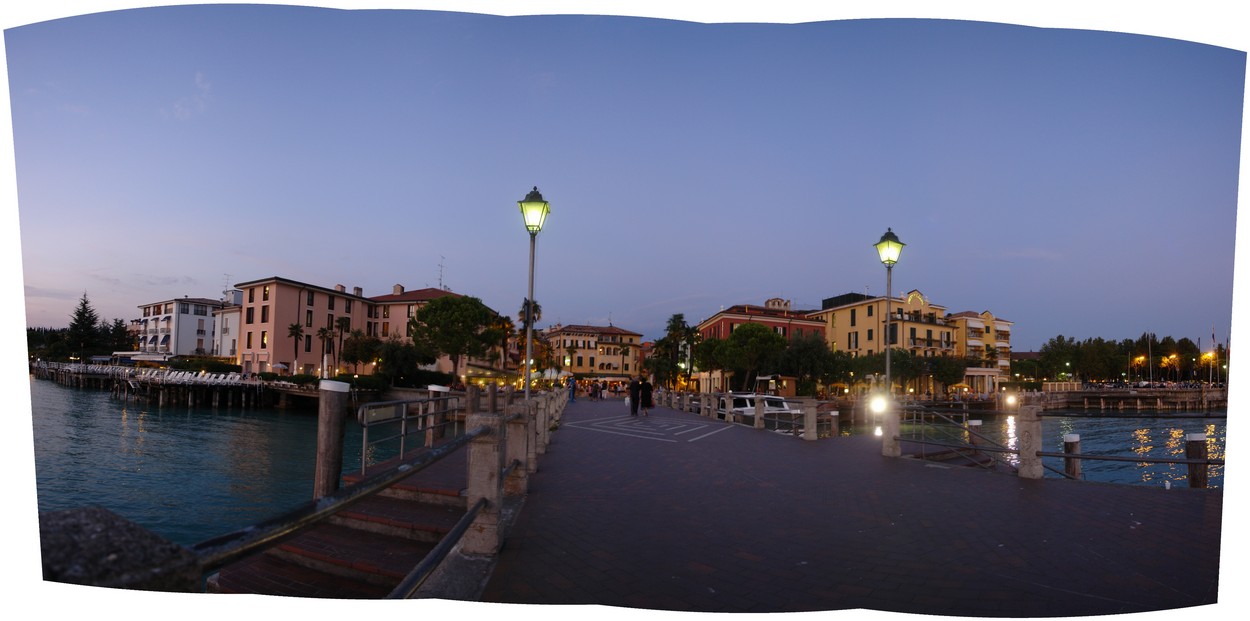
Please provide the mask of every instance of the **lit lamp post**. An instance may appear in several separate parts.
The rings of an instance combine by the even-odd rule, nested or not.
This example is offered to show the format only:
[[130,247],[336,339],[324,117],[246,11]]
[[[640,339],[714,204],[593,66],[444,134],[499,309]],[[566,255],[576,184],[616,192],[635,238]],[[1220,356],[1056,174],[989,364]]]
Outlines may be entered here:
[[[887,227],[887,231],[875,245],[881,261],[887,268],[886,316],[884,341],[885,353],[885,382],[887,394],[887,403],[892,403],[891,360],[891,339],[890,328],[892,319],[890,305],[892,282],[892,268],[899,258],[904,245],[892,231]],[[883,445],[882,452],[884,456],[898,457],[901,453],[897,438],[899,429],[898,409],[891,407],[884,415]]]
[[525,367],[524,382],[525,380],[524,396],[527,403],[530,397],[531,375],[531,361],[533,356],[532,337],[533,330],[532,323],[532,316],[534,300],[534,267],[536,236],[542,228],[546,218],[550,212],[549,203],[545,201],[535,186],[533,190],[527,194],[525,198],[518,202],[524,221],[525,226],[530,236],[529,270],[528,275],[528,294],[526,308],[526,355],[524,361]]

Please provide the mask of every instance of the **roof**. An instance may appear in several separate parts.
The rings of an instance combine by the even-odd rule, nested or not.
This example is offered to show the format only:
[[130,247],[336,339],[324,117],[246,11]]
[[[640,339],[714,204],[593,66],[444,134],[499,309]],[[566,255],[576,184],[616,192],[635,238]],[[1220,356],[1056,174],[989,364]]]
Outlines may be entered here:
[[458,297],[462,297],[461,295],[444,289],[432,288],[425,288],[412,291],[407,291],[397,294],[389,294],[367,298],[370,302],[381,303],[420,302],[427,302],[436,299],[449,296]]
[[641,333],[634,332],[613,326],[601,327],[603,326],[579,325],[566,325],[564,326],[553,326],[547,330],[547,334],[553,334],[567,332],[587,333],[596,334],[616,334],[625,335],[642,336]]

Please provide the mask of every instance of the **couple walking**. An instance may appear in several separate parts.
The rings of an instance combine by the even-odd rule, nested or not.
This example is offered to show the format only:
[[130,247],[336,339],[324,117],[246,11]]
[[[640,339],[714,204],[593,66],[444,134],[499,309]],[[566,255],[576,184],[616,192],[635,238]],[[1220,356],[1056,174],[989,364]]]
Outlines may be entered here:
[[637,416],[641,407],[643,417],[647,416],[649,409],[653,406],[652,401],[653,388],[651,383],[646,379],[641,376],[636,376],[630,382],[628,386],[628,398],[631,416]]

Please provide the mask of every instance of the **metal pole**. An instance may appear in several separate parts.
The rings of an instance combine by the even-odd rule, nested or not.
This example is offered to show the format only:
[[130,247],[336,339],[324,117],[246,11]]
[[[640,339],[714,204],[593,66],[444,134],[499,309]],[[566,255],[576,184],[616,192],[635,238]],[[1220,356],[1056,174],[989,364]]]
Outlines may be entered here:
[[884,342],[885,344],[885,373],[887,394],[892,398],[891,367],[891,345],[890,341],[891,311],[890,304],[892,281],[892,265],[887,265],[887,281],[886,312],[886,318]]
[[532,312],[534,301],[534,270],[536,233],[530,232],[530,241],[529,269],[528,278],[528,296],[526,306],[526,355],[524,360],[525,368],[524,379],[525,383],[524,390],[524,397],[527,404],[530,398],[532,347]]

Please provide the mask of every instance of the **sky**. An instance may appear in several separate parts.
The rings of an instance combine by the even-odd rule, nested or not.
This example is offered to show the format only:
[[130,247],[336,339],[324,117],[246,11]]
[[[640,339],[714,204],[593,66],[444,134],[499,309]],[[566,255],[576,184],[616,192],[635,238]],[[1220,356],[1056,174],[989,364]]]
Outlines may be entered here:
[[184,296],[216,298],[233,283],[273,276],[382,296],[393,288],[446,287],[514,316],[526,294],[529,243],[516,204],[535,185],[551,203],[551,215],[537,239],[535,289],[544,327],[556,323],[614,325],[657,339],[673,313],[694,324],[728,306],[782,298],[803,310],[847,292],[885,293],[885,272],[872,246],[889,227],[907,244],[892,276],[895,293],[916,289],[949,312],[986,310],[1013,323],[1013,350],[1036,350],[1053,337],[1132,339],[1147,331],[1209,344],[1238,332],[1245,268],[1234,271],[1248,40],[1245,21],[1229,2],[1106,2],[1074,12],[1065,3],[891,2],[824,7],[784,0],[696,9],[691,2],[414,2],[371,2],[391,10],[350,10],[352,2],[314,2],[318,7],[222,4],[155,8],[137,1],[16,3],[3,9],[3,126],[14,149],[5,153],[3,234],[5,352],[21,351],[25,341],[16,326],[65,327],[84,292],[102,318],[129,321],[143,304]]
[[551,204],[551,216],[537,239],[535,289],[544,327],[557,323],[619,326],[656,339],[675,312],[694,324],[729,306],[782,297],[798,309],[819,309],[822,299],[850,292],[885,293],[885,271],[871,246],[890,227],[907,245],[893,275],[894,293],[916,290],[949,312],[986,311],[1014,323],[1013,349],[1034,351],[1053,336],[1135,338],[1144,332],[1222,342],[1230,336],[1234,239],[1245,65],[1245,51],[1215,44],[1120,32],[943,19],[798,20],[808,23],[716,23],[605,15],[510,16],[435,11],[212,5],[123,10],[32,22],[5,30],[26,326],[65,327],[84,292],[103,319],[134,319],[141,305],[183,296],[216,298],[235,283],[273,276],[378,295],[405,288],[442,287],[479,298],[501,313],[516,315],[527,292],[528,242],[516,204],[535,185]]

